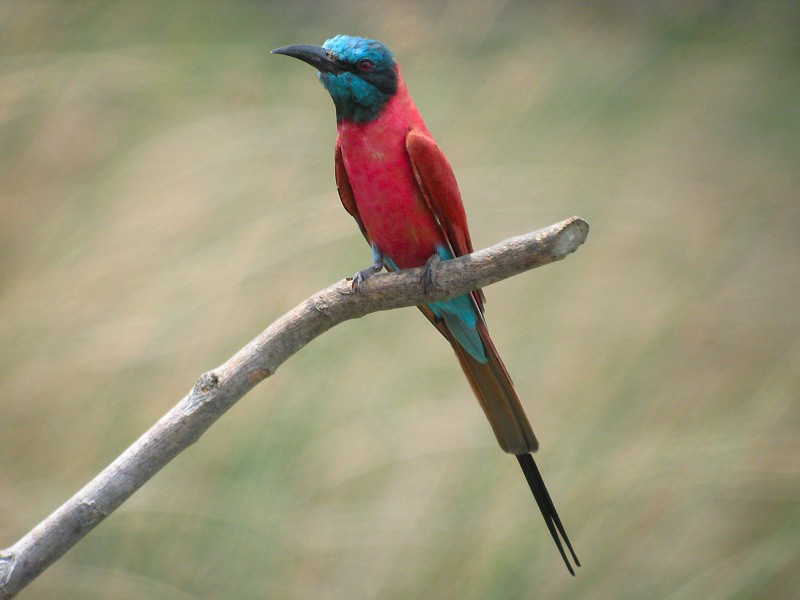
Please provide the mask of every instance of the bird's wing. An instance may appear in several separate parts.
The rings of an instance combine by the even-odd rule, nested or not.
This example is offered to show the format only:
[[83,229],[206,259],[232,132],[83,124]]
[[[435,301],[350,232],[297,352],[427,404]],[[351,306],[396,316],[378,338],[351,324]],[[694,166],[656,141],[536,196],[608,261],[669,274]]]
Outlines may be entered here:
[[473,249],[461,197],[456,180],[449,162],[430,135],[417,129],[411,129],[406,138],[406,146],[415,175],[427,203],[434,214],[445,238],[451,244],[455,257],[471,253]]
[[[415,176],[424,198],[434,216],[443,237],[448,243],[454,256],[460,256],[472,253],[473,249],[460,192],[452,168],[442,152],[428,133],[412,128],[406,136],[406,147]],[[479,289],[473,296],[482,314],[484,297]]]
[[337,142],[335,150],[335,176],[338,194],[345,209],[356,221],[362,233],[369,243],[370,241],[368,235],[359,214],[354,195],[353,190],[348,177],[343,160],[341,147]]

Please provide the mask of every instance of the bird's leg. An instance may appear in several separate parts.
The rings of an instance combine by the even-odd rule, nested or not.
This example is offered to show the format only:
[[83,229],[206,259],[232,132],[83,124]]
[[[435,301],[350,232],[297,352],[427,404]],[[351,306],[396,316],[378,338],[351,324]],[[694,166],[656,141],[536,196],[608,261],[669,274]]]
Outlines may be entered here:
[[438,244],[437,243],[435,250],[436,250],[426,262],[423,268],[423,272],[421,278],[424,292],[428,293],[431,287],[435,286],[435,274],[434,272],[439,263],[444,260],[449,260],[453,258],[452,252],[443,246]]
[[352,289],[360,293],[363,282],[370,277],[383,269],[385,265],[384,257],[374,242],[371,245],[373,260],[373,264],[355,274],[352,279],[351,289]]
[[442,260],[438,253],[435,253],[428,259],[423,268],[423,271],[420,279],[425,293],[427,294],[431,288],[435,285],[435,269]]

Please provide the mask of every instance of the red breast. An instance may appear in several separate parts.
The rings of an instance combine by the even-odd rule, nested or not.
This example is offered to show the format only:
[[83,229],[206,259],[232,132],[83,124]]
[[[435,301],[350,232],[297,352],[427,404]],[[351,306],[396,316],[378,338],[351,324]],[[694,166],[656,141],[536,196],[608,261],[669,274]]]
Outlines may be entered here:
[[341,120],[337,128],[337,142],[341,147],[343,159],[360,217],[371,241],[401,269],[423,265],[434,252],[437,244],[443,244],[439,231],[418,187],[405,145],[406,136],[412,127],[427,132],[426,127],[409,94],[398,68],[398,88],[396,93],[383,108],[377,119],[362,123]]

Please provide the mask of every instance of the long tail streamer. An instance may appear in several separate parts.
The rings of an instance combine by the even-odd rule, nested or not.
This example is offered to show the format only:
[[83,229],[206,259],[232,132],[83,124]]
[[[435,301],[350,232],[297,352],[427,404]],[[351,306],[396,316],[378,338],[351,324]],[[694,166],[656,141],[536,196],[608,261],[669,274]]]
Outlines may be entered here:
[[580,563],[574,551],[538,468],[531,454],[516,455],[527,481],[552,537],[571,575],[575,576],[575,572],[566,554],[561,539],[563,539],[576,566],[580,568]]

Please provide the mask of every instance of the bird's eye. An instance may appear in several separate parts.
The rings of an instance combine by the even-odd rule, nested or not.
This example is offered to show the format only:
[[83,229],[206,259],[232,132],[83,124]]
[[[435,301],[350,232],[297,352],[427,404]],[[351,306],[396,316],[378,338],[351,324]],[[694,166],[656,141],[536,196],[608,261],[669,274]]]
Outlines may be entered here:
[[362,72],[369,72],[373,67],[373,63],[369,60],[365,59],[360,61],[357,64],[357,68]]

